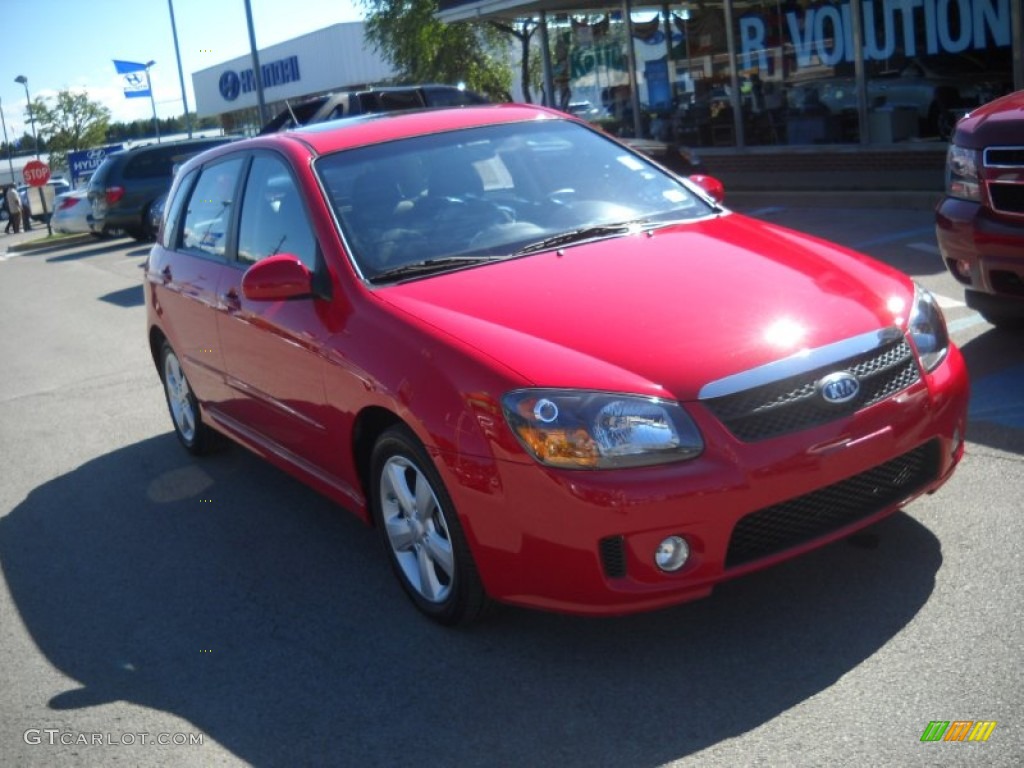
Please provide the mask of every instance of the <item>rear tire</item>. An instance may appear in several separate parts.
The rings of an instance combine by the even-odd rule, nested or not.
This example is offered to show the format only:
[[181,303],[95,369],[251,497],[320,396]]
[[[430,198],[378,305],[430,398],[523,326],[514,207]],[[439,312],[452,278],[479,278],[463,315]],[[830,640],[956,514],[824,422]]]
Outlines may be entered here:
[[177,438],[188,451],[194,455],[202,455],[211,451],[216,446],[217,436],[203,421],[200,408],[185,375],[178,358],[168,342],[164,341],[161,348],[160,361],[160,372],[169,411]]
[[393,570],[407,595],[423,614],[443,625],[468,625],[479,619],[491,604],[484,590],[451,499],[433,463],[415,436],[405,426],[395,426],[384,432],[374,446],[371,463],[371,510]]

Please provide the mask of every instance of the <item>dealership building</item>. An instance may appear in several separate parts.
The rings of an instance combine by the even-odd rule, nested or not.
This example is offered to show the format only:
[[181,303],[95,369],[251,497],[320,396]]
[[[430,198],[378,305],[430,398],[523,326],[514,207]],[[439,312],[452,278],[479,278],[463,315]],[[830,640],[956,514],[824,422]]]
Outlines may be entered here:
[[[393,68],[364,40],[364,25],[361,21],[336,24],[260,50],[258,54],[267,118],[285,109],[286,104],[324,93],[386,81],[394,77]],[[258,112],[257,91],[252,56],[242,56],[192,74],[198,116],[219,116],[225,131],[252,133],[262,125]]]
[[[1024,85],[1024,14],[1020,0],[844,0],[708,0],[664,5],[590,4],[580,9],[579,0],[439,0],[441,21],[539,19],[538,52],[541,57],[548,102],[581,114],[620,135],[646,135],[699,148],[711,168],[727,178],[733,173],[742,183],[769,187],[781,171],[798,180],[800,175],[846,171],[843,178],[856,187],[865,172],[905,169],[910,175],[891,182],[899,188],[918,171],[916,184],[941,184],[941,157],[955,120],[972,107]],[[285,102],[329,91],[388,81],[395,73],[364,39],[362,22],[335,25],[262,50],[259,57],[269,115],[284,109]],[[252,58],[242,57],[193,74],[198,114],[219,116],[229,132],[258,126]]]

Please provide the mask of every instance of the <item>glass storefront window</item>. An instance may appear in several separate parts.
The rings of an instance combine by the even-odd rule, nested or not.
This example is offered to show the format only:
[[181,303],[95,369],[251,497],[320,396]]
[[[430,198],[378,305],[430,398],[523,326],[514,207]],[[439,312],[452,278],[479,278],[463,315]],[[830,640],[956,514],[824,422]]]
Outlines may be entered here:
[[859,118],[856,39],[851,2],[799,2],[795,0],[733,0],[739,78],[747,90],[743,98],[745,141],[746,145],[859,143],[865,130],[867,144],[946,139],[956,119],[970,108],[1012,90],[1010,0],[861,0],[861,49],[865,76],[866,126]]
[[[699,147],[842,144],[945,140],[959,115],[1012,89],[1011,3],[1016,0],[860,0],[862,35],[855,35],[852,1],[731,0],[732,36],[736,57],[730,57],[725,0],[701,0],[668,6],[668,21],[658,9],[635,10],[632,39],[645,135]],[[618,14],[573,18],[559,29],[557,65],[561,106],[625,136],[633,133],[626,27]],[[856,65],[858,43],[862,52],[863,80],[858,82]],[[734,112],[737,101],[741,113],[739,137]],[[731,67],[736,60],[736,86]],[[860,115],[862,89],[865,113]]]
[[872,143],[948,138],[957,119],[970,109],[1012,90],[1010,0],[924,0],[892,8],[892,2],[864,2],[864,51],[868,108],[868,133]]

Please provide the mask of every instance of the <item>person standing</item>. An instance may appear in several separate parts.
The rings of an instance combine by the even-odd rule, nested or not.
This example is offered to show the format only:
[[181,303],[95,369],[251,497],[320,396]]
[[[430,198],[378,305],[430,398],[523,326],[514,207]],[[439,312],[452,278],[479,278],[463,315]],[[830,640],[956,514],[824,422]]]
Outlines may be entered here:
[[6,221],[5,234],[10,234],[11,230],[11,225],[10,214],[7,203],[6,194],[7,187],[6,186],[0,187],[0,213],[5,214]]
[[5,200],[9,214],[8,229],[13,228],[14,233],[20,232],[20,227],[22,208],[20,197],[14,185],[8,185],[5,194]]
[[31,212],[30,193],[31,189],[25,192],[25,196],[21,200],[22,205],[21,216],[21,224],[24,231],[27,232],[32,230],[31,222],[32,210]]

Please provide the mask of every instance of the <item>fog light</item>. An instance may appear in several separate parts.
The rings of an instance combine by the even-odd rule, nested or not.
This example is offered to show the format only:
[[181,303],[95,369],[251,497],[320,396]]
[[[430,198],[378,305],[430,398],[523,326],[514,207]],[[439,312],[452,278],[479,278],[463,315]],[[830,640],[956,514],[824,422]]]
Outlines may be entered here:
[[971,275],[971,266],[969,261],[964,259],[958,259],[955,263],[957,273],[963,278],[969,279]]
[[690,552],[688,544],[682,537],[673,535],[666,538],[661,542],[655,553],[655,562],[659,569],[668,572],[673,572],[678,570],[687,562]]

